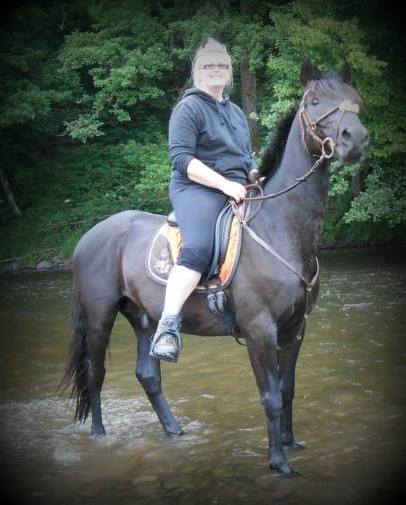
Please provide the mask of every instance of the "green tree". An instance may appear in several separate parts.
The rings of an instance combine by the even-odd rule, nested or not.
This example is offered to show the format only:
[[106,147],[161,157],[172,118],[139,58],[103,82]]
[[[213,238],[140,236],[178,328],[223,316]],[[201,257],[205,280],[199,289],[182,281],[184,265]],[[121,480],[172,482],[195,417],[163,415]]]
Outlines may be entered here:
[[138,117],[156,113],[156,109],[167,110],[170,104],[164,89],[168,74],[173,67],[166,40],[166,34],[164,29],[148,10],[148,5],[143,2],[122,2],[118,3],[101,2],[90,5],[88,13],[92,23],[87,31],[76,30],[68,35],[57,56],[58,72],[76,84],[77,94],[75,117],[66,122],[66,131],[72,139],[83,142],[105,134],[123,123],[129,123]]
[[[269,57],[267,67],[269,88],[263,94],[264,101],[261,105],[260,123],[271,132],[282,113],[297,103],[297,98],[300,93],[297,76],[304,55],[308,56],[323,70],[338,69],[345,60],[353,66],[353,81],[367,104],[364,119],[371,137],[371,145],[367,159],[360,165],[344,169],[337,163],[333,164],[330,207],[330,230],[332,219],[337,233],[345,231],[354,237],[361,234],[363,238],[369,238],[383,229],[399,229],[405,225],[406,217],[404,196],[406,187],[402,167],[406,140],[403,125],[405,103],[392,81],[386,62],[379,59],[370,51],[367,41],[368,37],[357,19],[344,20],[339,18],[334,3],[314,1],[309,3],[293,2],[271,10],[270,16],[273,25],[274,51]],[[355,174],[362,174],[361,186],[355,193],[352,184]]]
[[338,68],[347,60],[354,67],[354,82],[367,104],[363,119],[371,134],[371,147],[367,158],[360,166],[347,167],[333,166],[326,238],[334,238],[342,234],[356,239],[403,234],[406,220],[404,162],[405,136],[403,121],[405,115],[404,86],[404,52],[399,40],[393,40],[390,17],[379,18],[378,0],[360,0],[355,9],[351,1],[311,0],[307,2],[257,1],[222,0],[201,5],[193,0],[117,1],[92,0],[87,3],[58,1],[25,4],[4,20],[0,37],[0,136],[1,140],[0,179],[11,204],[10,180],[22,217],[14,217],[0,204],[0,224],[10,238],[0,251],[3,257],[28,251],[39,245],[38,230],[49,229],[40,246],[51,244],[68,254],[80,234],[98,219],[123,209],[134,207],[163,213],[169,208],[166,189],[170,173],[166,135],[171,108],[188,85],[193,52],[206,35],[218,36],[228,45],[233,61],[235,83],[231,98],[242,106],[250,120],[253,143],[258,157],[282,115],[297,103],[302,93],[298,76],[302,60],[306,55],[323,70]]

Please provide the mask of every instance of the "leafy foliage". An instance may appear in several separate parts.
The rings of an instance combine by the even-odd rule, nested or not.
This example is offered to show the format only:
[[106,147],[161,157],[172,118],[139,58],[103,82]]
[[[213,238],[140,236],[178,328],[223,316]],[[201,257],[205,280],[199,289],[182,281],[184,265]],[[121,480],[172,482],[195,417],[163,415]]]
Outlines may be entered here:
[[[404,197],[406,187],[404,177],[400,176],[405,162],[400,155],[404,154],[406,146],[406,137],[403,125],[405,102],[398,89],[391,87],[390,70],[386,63],[370,53],[364,32],[356,19],[343,21],[332,16],[333,6],[327,2],[294,2],[272,10],[271,17],[274,26],[273,35],[277,55],[270,55],[267,62],[267,69],[270,85],[264,96],[259,119],[263,126],[272,131],[281,116],[295,104],[300,93],[297,77],[304,54],[309,57],[321,70],[329,70],[340,67],[345,60],[352,65],[354,83],[365,100],[367,108],[363,119],[369,131],[371,148],[367,159],[360,165],[343,169],[337,166],[333,167],[330,190],[330,207],[340,212],[331,212],[327,225],[331,230],[331,215],[335,216],[337,235],[350,231],[353,224],[359,232],[360,225],[373,223],[386,224],[391,231],[406,224]],[[351,192],[351,181],[359,170],[364,177],[362,193],[354,197]],[[368,238],[373,236],[374,226],[369,226]],[[272,101],[267,99],[272,94]],[[380,231],[381,226],[375,228]]]
[[[265,144],[281,116],[297,103],[300,96],[299,69],[305,55],[323,70],[332,70],[349,60],[354,70],[354,82],[367,103],[363,119],[370,133],[371,145],[368,156],[360,165],[344,168],[335,163],[332,169],[330,199],[325,235],[328,241],[342,236],[364,240],[379,237],[402,236],[406,221],[405,188],[405,116],[403,51],[380,16],[371,17],[377,4],[376,0],[361,0],[357,9],[347,0],[338,3],[330,0],[276,1],[271,6],[265,1],[234,2],[229,0],[198,5],[193,0],[156,2],[91,0],[88,4],[73,0],[31,3],[18,7],[3,25],[0,35],[0,109],[1,163],[6,170],[23,217],[12,218],[3,201],[0,205],[0,223],[9,240],[0,245],[0,256],[5,258],[50,248],[57,253],[69,255],[80,234],[106,215],[130,207],[159,213],[169,210],[167,187],[171,170],[167,152],[167,126],[171,108],[189,83],[190,65],[194,50],[206,35],[217,35],[228,45],[233,59],[234,79],[233,100],[240,103],[239,64],[244,55],[249,54],[251,68],[257,78],[258,113],[256,118]],[[354,192],[353,182],[357,176],[361,182],[361,192]]]

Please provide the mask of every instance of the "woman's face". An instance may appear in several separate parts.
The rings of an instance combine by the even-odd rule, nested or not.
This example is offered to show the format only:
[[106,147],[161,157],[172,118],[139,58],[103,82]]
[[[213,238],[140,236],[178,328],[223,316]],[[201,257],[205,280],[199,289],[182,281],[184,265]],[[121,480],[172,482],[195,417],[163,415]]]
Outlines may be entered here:
[[224,88],[228,83],[230,79],[230,68],[229,61],[226,54],[219,52],[207,52],[202,55],[199,62],[199,78],[200,84],[204,87],[220,87]]

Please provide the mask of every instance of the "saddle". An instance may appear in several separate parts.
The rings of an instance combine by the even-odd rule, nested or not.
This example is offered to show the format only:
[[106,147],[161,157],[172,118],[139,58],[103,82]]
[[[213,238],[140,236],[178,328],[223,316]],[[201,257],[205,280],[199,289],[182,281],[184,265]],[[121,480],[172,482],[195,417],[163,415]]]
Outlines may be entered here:
[[[242,229],[230,205],[226,205],[220,213],[215,226],[215,238],[212,259],[207,271],[203,274],[200,282],[195,291],[205,294],[209,311],[220,319],[226,326],[229,334],[234,335],[238,333],[238,329],[227,288],[231,282],[237,266],[241,248]],[[166,285],[169,274],[178,257],[182,244],[182,239],[174,211],[168,215],[166,222],[159,229],[151,241],[146,258],[146,269],[149,276],[155,281],[161,284]]]
[[[242,232],[241,227],[232,210],[231,205],[226,205],[220,213],[215,226],[215,238],[212,259],[207,271],[203,274],[200,282],[196,290],[202,292],[206,292],[218,287],[226,288],[230,284],[236,269],[240,253]],[[166,222],[160,227],[150,243],[146,260],[146,268],[149,275],[152,279],[161,284],[166,285],[171,268],[176,263],[182,244],[182,240],[174,210],[168,216]]]

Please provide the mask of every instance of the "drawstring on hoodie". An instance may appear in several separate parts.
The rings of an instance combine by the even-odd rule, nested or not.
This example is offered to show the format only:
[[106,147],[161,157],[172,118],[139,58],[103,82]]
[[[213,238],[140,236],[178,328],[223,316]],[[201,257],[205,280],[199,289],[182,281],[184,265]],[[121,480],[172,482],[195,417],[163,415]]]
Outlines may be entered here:
[[[226,107],[230,106],[229,105],[228,97],[224,97],[222,102],[215,101],[216,103],[216,108],[220,118],[220,124],[223,125],[225,124],[225,119],[223,114],[220,108],[220,103]],[[231,116],[229,113],[228,118],[231,126],[233,130],[234,130],[238,129],[232,121]]]
[[220,109],[219,102],[215,101],[216,105],[216,109],[220,119],[220,123],[223,127],[225,123],[224,118],[224,117]]

